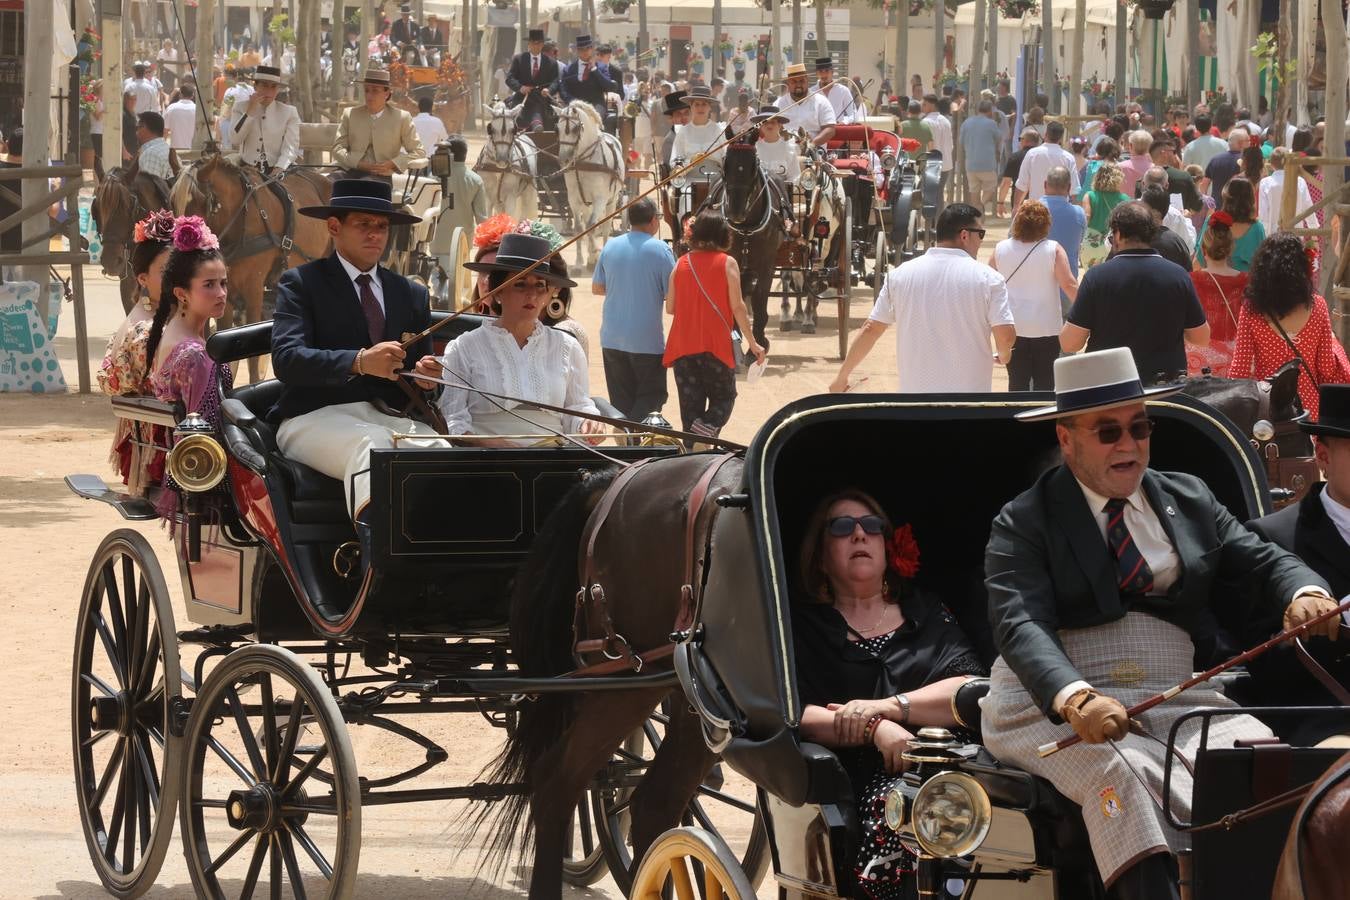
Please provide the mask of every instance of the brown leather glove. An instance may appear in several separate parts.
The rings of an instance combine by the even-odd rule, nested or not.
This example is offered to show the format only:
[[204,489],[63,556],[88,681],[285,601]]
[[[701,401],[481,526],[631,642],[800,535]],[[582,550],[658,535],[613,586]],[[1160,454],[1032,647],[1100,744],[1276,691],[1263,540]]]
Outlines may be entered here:
[[1129,722],[1126,708],[1116,699],[1099,693],[1093,689],[1085,688],[1071,695],[1062,708],[1061,715],[1083,741],[1090,743],[1102,743],[1108,740],[1119,740],[1129,732]]
[[[1336,601],[1327,596],[1319,594],[1306,594],[1293,600],[1284,612],[1283,625],[1285,630],[1295,628],[1320,615],[1331,611],[1338,605]],[[1341,617],[1333,616],[1306,631],[1307,636],[1324,636],[1335,641],[1339,635]]]

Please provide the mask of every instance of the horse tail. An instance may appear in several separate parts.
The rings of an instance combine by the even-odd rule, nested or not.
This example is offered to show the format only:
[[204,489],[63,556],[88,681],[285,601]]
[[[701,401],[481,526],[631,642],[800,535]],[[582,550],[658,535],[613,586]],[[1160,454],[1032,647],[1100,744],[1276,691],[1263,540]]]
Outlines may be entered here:
[[[621,470],[616,467],[597,471],[567,493],[535,537],[532,547],[514,582],[509,603],[512,656],[523,677],[546,677],[563,674],[573,668],[573,617],[578,586],[578,553],[583,531],[593,508]],[[572,715],[574,702],[571,694],[544,694],[517,706],[517,725],[496,757],[476,779],[496,784],[528,784],[536,763],[558,743]],[[533,845],[532,823],[526,817],[530,796],[522,792],[485,807],[470,819],[469,835],[488,825],[491,835],[483,848],[482,864],[493,858],[495,871],[500,875],[517,844],[523,853]]]

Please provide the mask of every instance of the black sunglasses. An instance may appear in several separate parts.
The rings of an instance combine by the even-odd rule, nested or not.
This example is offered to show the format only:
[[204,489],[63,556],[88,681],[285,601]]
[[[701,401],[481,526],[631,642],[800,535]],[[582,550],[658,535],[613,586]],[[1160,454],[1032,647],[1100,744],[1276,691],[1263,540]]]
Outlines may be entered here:
[[1134,420],[1126,426],[1113,422],[1085,429],[1095,432],[1100,442],[1105,445],[1113,445],[1121,440],[1123,434],[1127,432],[1136,441],[1143,441],[1149,438],[1153,432],[1155,423],[1153,418]]
[[829,534],[835,537],[847,537],[853,534],[856,527],[860,525],[865,533],[871,535],[881,535],[884,531],[885,523],[882,517],[875,515],[865,515],[860,517],[848,516],[840,516],[830,519],[827,524]]
[[979,235],[982,240],[986,234],[986,229],[980,228],[964,228],[963,230],[967,232],[974,233]]

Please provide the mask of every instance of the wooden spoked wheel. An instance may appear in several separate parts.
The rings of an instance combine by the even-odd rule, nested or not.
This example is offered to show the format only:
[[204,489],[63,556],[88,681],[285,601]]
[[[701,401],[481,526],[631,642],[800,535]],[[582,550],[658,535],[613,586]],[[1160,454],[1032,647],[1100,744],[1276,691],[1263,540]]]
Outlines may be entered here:
[[[198,897],[261,896],[263,880],[271,896],[346,898],[354,896],[360,848],[361,802],[355,761],[343,717],[318,672],[289,650],[273,645],[248,645],[232,652],[207,677],[194,703],[185,738],[180,823],[189,872]],[[319,777],[320,765],[328,768],[327,779]]]
[[181,734],[175,720],[181,704],[178,649],[170,599],[160,566],[148,542],[137,532],[123,528],[107,535],[95,554],[84,587],[77,625],[73,671],[72,728],[76,791],[83,832],[96,872],[108,893],[123,898],[140,896],[155,882],[171,836],[179,787]]
[[[851,295],[850,279],[846,275],[841,279],[838,289],[837,309],[839,357],[841,361],[846,358],[849,340],[849,311]],[[853,206],[851,198],[846,198],[842,231],[845,239],[840,242],[841,246],[837,263],[840,273],[848,273],[851,266],[850,256],[851,238],[853,227]]]
[[682,827],[667,831],[659,837],[644,856],[637,870],[629,897],[633,900],[663,900],[669,888],[677,900],[753,900],[755,893],[734,855],[722,840],[714,834],[696,827]]
[[450,308],[456,310],[467,308],[471,303],[471,293],[474,281],[474,273],[464,268],[464,263],[471,262],[473,258],[470,240],[471,235],[462,227],[456,227],[452,234],[450,254],[446,271],[450,282]]
[[568,884],[580,887],[592,885],[604,877],[608,870],[603,848],[599,842],[592,813],[592,801],[589,790],[577,806],[572,819],[572,831],[563,861],[563,880]]
[[884,283],[889,270],[889,248],[884,228],[879,226],[876,233],[874,260],[874,269],[872,286],[874,293],[879,293]]

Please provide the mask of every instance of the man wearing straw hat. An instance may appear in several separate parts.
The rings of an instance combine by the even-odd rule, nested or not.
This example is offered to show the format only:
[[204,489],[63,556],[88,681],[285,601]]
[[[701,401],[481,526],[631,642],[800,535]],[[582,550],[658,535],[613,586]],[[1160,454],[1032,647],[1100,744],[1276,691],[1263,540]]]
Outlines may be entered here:
[[[1235,708],[1234,703],[1206,684],[1187,691],[1182,702],[1164,703],[1130,721],[1127,709],[1186,680],[1192,673],[1198,645],[1203,656],[1217,632],[1216,609],[1232,600],[1217,585],[1243,583],[1258,610],[1282,617],[1291,628],[1335,607],[1324,580],[1294,556],[1244,529],[1198,477],[1148,469],[1153,425],[1146,403],[1177,392],[1180,386],[1144,388],[1128,348],[1111,348],[1055,361],[1056,404],[1018,414],[1023,421],[1053,421],[1064,463],[1043,474],[1032,487],[1006,505],[994,521],[984,563],[992,624],[1000,656],[992,667],[990,692],[981,705],[984,743],[1000,760],[1046,778],[1081,808],[1098,869],[1112,900],[1165,900],[1179,897],[1174,852],[1187,846],[1187,837],[1166,824],[1160,799],[1169,727],[1192,708]],[[1209,746],[1232,746],[1235,740],[1270,738],[1269,729],[1249,716],[1222,716],[1209,723]],[[1173,765],[1171,808],[1182,820],[1190,814],[1192,781],[1185,766]],[[1199,721],[1181,727],[1175,747],[1189,761],[1199,749]],[[1084,741],[1042,758],[1036,749],[1072,733]],[[1336,622],[1319,624],[1316,633],[1334,635]]]
[[808,92],[806,68],[803,64],[796,63],[788,66],[785,77],[787,92],[777,100],[777,108],[787,117],[789,130],[794,132],[799,129],[804,130],[814,144],[823,145],[834,136],[836,121],[834,109],[823,94]]
[[284,171],[296,161],[299,153],[300,116],[295,107],[276,100],[282,81],[280,68],[272,66],[258,66],[253,75],[254,92],[234,127],[233,144],[238,148],[241,161],[256,166],[265,174],[274,169]]
[[333,152],[334,161],[350,178],[373,177],[391,181],[394,174],[428,166],[427,155],[408,111],[389,105],[391,91],[389,71],[369,68],[363,81],[365,104],[344,110],[339,126]]

